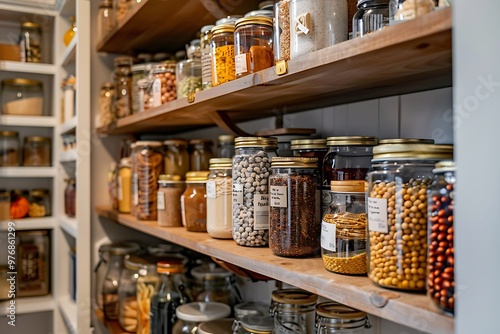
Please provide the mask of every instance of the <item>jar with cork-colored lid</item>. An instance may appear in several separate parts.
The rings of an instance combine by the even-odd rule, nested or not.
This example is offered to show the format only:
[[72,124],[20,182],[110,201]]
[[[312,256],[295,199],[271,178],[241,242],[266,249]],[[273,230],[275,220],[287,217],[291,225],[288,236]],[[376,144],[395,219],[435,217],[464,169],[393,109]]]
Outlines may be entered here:
[[272,300],[270,308],[270,313],[274,319],[274,329],[275,333],[291,333],[311,334],[315,333],[315,307],[318,297],[317,295],[304,290],[291,288],[293,289],[283,289],[272,291]]
[[336,302],[324,302],[316,305],[316,334],[361,334],[366,333],[366,329],[372,328],[366,313]]

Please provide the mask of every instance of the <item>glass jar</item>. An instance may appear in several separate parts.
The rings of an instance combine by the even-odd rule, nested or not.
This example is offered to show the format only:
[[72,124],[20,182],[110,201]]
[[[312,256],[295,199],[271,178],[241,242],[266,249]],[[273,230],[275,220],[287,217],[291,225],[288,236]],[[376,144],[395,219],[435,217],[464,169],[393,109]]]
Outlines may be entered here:
[[316,323],[315,325],[317,334],[362,334],[367,332],[364,330],[371,327],[366,313],[336,302],[324,302],[316,305]]
[[269,334],[273,333],[274,327],[274,322],[273,317],[269,316],[259,315],[248,315],[241,318],[239,322],[233,325],[234,333],[237,334]]
[[450,161],[441,161],[435,165],[433,182],[428,191],[428,232],[429,236],[428,271],[427,287],[429,295],[436,305],[446,312],[454,314],[455,296],[454,259],[454,190],[456,179],[455,174],[456,168],[454,162]]
[[232,239],[232,159],[226,158],[212,158],[210,161],[208,180],[206,184],[207,204],[207,231],[210,236],[214,238],[227,239]]
[[130,213],[131,199],[131,158],[122,158],[118,167],[117,182],[118,211],[121,213]]
[[395,24],[404,21],[413,19],[419,16],[424,15],[431,12],[435,10],[435,2],[432,0],[390,0],[389,6],[389,10],[390,24]]
[[178,62],[176,66],[177,90],[177,98],[184,98],[189,96],[202,90],[202,67],[201,60],[200,39],[190,41],[190,47],[187,48],[187,53],[188,59]]
[[222,268],[211,264],[194,267],[191,271],[191,274],[195,280],[193,283],[193,291],[195,294],[195,300],[201,302],[218,302],[228,305],[232,307],[241,302],[241,296],[239,290],[236,285],[234,274]]
[[135,214],[136,218],[140,220],[157,220],[157,201],[158,179],[159,175],[163,173],[164,162],[163,162],[162,143],[157,141],[137,141],[134,146],[131,159],[132,163],[132,205],[131,209]]
[[138,112],[142,112],[151,108],[153,104],[152,95],[152,86],[148,80],[146,79],[142,79],[137,81],[138,93]]
[[20,115],[41,116],[43,113],[44,95],[43,90],[43,83],[40,81],[21,78],[16,78],[14,79],[6,79],[1,81],[2,113],[8,115]]
[[207,232],[206,224],[207,214],[206,184],[209,171],[194,171],[186,173],[186,188],[184,192],[181,196],[181,203],[182,225],[185,226],[187,231],[196,232]]
[[273,42],[274,46],[274,56],[275,62],[286,61],[290,59],[290,4],[291,0],[281,0],[275,2],[274,11],[274,38]]
[[209,161],[213,156],[212,148],[213,144],[212,140],[206,139],[194,139],[189,141],[190,151],[191,152],[190,157],[190,171],[201,171],[208,170],[209,166]]
[[67,46],[68,46],[73,38],[76,34],[77,31],[76,20],[75,16],[70,16],[70,20],[71,24],[70,28],[67,30],[63,37],[64,44]]
[[235,69],[236,77],[242,77],[249,74],[254,73],[273,66],[274,65],[273,44],[273,28],[272,19],[267,17],[256,16],[239,19],[236,23],[234,33],[235,55]]
[[[296,140],[292,140],[290,148],[293,156],[301,157],[316,158],[318,159],[318,170],[320,175],[322,175],[323,167],[323,161],[328,149],[326,145],[326,139],[298,139]],[[322,182],[323,185],[323,179]]]
[[152,89],[153,104],[152,107],[157,107],[165,103],[170,102],[176,99],[177,97],[176,83],[175,62],[171,61],[166,62],[161,64],[156,65],[153,71],[154,79]]
[[365,35],[374,31],[380,30],[389,25],[389,0],[358,0],[358,10],[354,16],[352,25],[353,27],[353,38],[366,36]]
[[181,204],[181,197],[186,188],[185,182],[180,180],[180,177],[173,177],[170,175],[161,174],[158,181],[159,186],[157,194],[158,212],[158,225],[165,227],[182,227]]
[[234,46],[234,31],[235,29],[234,24],[224,24],[220,25],[216,25],[212,30],[212,37],[210,45],[212,64],[212,85],[215,86],[234,80],[236,78],[235,69],[235,61],[234,57],[235,53]]
[[233,329],[233,319],[225,318],[227,319],[222,319],[205,322],[200,323],[197,329],[196,334],[234,334]]
[[50,194],[47,189],[34,189],[30,191],[29,198],[29,217],[43,217],[51,215],[51,209]]
[[368,275],[371,280],[379,286],[403,290],[425,291],[427,260],[427,191],[432,179],[432,170],[436,161],[453,158],[453,147],[449,145],[419,144],[386,144],[377,146],[373,150],[374,155],[370,172],[368,176],[369,184],[367,204],[368,216],[369,240],[368,258],[369,262]]
[[247,316],[251,315],[259,317],[263,317],[269,314],[269,304],[261,302],[255,302],[251,301],[249,302],[245,302],[238,304],[234,306],[234,312],[235,320],[240,320]]
[[70,75],[64,80],[63,91],[64,98],[63,99],[64,121],[67,122],[71,119],[76,115],[76,93],[75,87],[76,85],[76,76]]
[[217,141],[218,145],[217,146],[217,157],[220,158],[228,158],[232,159],[234,155],[234,136],[230,135],[219,135]]
[[0,166],[18,166],[20,158],[19,137],[19,133],[14,131],[0,131]]
[[138,113],[140,108],[139,103],[140,99],[139,94],[140,90],[139,89],[139,81],[141,80],[148,79],[153,68],[154,63],[142,63],[131,66],[132,76],[132,114]]
[[327,137],[327,143],[328,151],[323,160],[323,171],[322,204],[322,212],[326,212],[332,201],[330,193],[330,187],[331,181],[354,180],[365,180],[368,171],[371,165],[371,160],[373,156],[373,146],[377,145],[378,141],[377,137],[349,136],[344,137]]
[[42,60],[42,29],[40,25],[36,23],[32,22],[22,22],[21,25],[20,44],[19,42],[20,47],[21,61],[24,62],[40,63]]
[[67,184],[65,188],[64,195],[64,207],[65,213],[68,217],[72,217],[72,218],[76,217],[76,179],[74,178],[70,178],[65,180]]
[[243,18],[243,15],[229,15],[229,16],[222,18],[216,21],[215,24],[216,26],[224,24],[235,25],[236,21],[241,18]]
[[[258,330],[257,327],[261,327],[261,331],[266,332],[267,329],[270,333],[274,327],[274,323],[272,317],[269,316],[269,304],[261,302],[244,302],[234,306],[234,322],[233,327],[236,333],[248,333],[249,329]],[[245,324],[245,328],[242,327],[243,323]]]
[[110,82],[105,82],[101,87],[99,99],[99,114],[98,125],[101,127],[107,126],[115,120],[115,115],[113,110],[114,92],[115,94],[114,88],[114,84]]
[[114,0],[114,6],[116,13],[116,20],[118,23],[122,21],[126,17],[128,13],[131,8],[133,0]]
[[119,119],[131,115],[132,111],[132,73],[131,69],[132,63],[132,58],[128,57],[118,57],[114,59],[115,71],[114,69],[115,91],[115,99],[114,110],[116,118]]
[[316,158],[286,157],[273,157],[271,167],[272,174],[269,178],[269,245],[274,255],[289,257],[305,257],[317,255],[320,250],[321,223],[320,206],[320,196],[319,192],[320,184]]
[[51,142],[50,138],[37,136],[28,136],[24,138],[23,151],[23,166],[51,166]]
[[115,18],[115,14],[112,0],[101,0],[99,5],[99,9],[97,19],[97,40],[102,41],[104,37],[107,37],[114,27],[116,23]]
[[276,156],[278,146],[276,137],[237,137],[235,140],[235,154],[233,158],[232,170],[233,186],[232,194],[233,198],[232,205],[233,233],[233,238],[238,245],[247,246],[267,246],[269,238],[269,202],[268,179],[271,172],[271,158]]
[[281,289],[272,292],[272,300],[270,308],[270,312],[274,319],[274,331],[277,333],[290,333],[313,334],[314,332],[315,320],[315,307],[318,296],[309,292],[298,289]]
[[332,272],[337,273],[355,275],[364,275],[367,273],[366,244],[366,238],[367,220],[365,194],[365,181],[331,181],[331,191],[333,200],[329,208],[325,213],[322,220],[321,241],[322,258],[326,269]]
[[188,141],[181,139],[171,139],[163,142],[164,148],[164,152],[165,174],[170,175],[174,175],[178,176],[182,179],[185,179],[185,175],[190,169],[189,164],[190,160],[188,150]]
[[202,74],[202,85],[203,91],[212,87],[212,56],[210,50],[210,44],[212,37],[212,30],[214,27],[214,25],[207,25],[202,27],[200,32],[201,34],[201,52]]
[[[5,189],[0,189],[0,221],[6,221],[10,220],[10,192]],[[0,294],[0,299],[2,299],[3,295],[4,294]]]
[[291,0],[290,9],[290,18],[291,30],[290,45],[291,51],[290,55],[291,59],[334,45],[347,40],[348,36],[348,8],[347,1],[343,0]]
[[176,314],[178,319],[175,324],[172,331],[173,334],[191,334],[196,333],[197,328],[200,323],[225,318],[232,312],[229,306],[221,303],[213,302],[192,302],[177,307]]
[[150,333],[150,328],[151,300],[154,294],[154,292],[158,290],[160,281],[156,263],[154,264],[144,264],[139,271],[139,275],[137,279],[137,296],[138,310],[137,333]]
[[[17,271],[16,276],[16,298],[23,297],[30,297],[48,295],[50,290],[50,284],[51,254],[51,249],[50,230],[36,230],[34,231],[15,231],[16,239],[15,238],[16,254],[16,267]],[[13,292],[9,292],[10,297]]]

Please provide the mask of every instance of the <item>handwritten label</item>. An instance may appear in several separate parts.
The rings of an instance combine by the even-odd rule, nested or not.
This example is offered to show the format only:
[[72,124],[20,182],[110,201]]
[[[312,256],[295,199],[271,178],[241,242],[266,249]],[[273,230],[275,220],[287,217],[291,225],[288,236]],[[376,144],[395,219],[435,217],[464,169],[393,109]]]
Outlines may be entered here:
[[383,198],[372,198],[368,197],[368,220],[369,230],[372,231],[384,233],[388,233],[387,207],[387,199]]
[[270,205],[271,207],[286,208],[287,206],[287,186],[271,186],[270,189]]
[[233,206],[243,204],[243,185],[241,184],[233,184],[232,189],[232,199]]
[[158,191],[157,194],[157,209],[160,211],[164,211],[165,209],[165,197],[163,192],[162,191]]
[[162,79],[158,78],[154,80],[153,85],[153,107],[156,107],[161,105],[162,104],[161,97],[161,80]]
[[247,65],[247,54],[241,54],[235,56],[235,71],[236,75],[244,74],[248,72]]
[[214,180],[208,180],[206,184],[206,192],[207,198],[215,198],[217,197],[216,192],[216,181]]
[[321,240],[321,247],[324,249],[334,252],[336,252],[336,224],[329,223],[324,221],[322,221]]
[[264,230],[269,229],[269,194],[255,194],[254,199],[254,230]]

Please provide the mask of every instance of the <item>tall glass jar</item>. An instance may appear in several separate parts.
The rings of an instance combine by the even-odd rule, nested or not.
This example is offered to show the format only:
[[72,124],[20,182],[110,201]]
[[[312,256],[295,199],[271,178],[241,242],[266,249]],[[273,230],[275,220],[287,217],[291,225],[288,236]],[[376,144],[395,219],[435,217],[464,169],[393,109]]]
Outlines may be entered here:
[[212,37],[210,45],[210,48],[212,60],[212,85],[215,86],[234,80],[236,78],[235,69],[235,61],[234,54],[235,56],[234,41],[234,31],[235,29],[234,24],[224,24],[215,26],[212,30]]
[[113,6],[113,0],[101,0],[99,7],[98,15],[97,20],[97,40],[100,41],[111,32],[115,25],[116,24],[115,19],[115,14]]
[[20,156],[19,133],[15,131],[0,131],[0,166],[19,166]]
[[[142,80],[148,80],[148,79],[153,68],[154,63],[143,63],[139,64],[136,64],[131,67],[132,75],[132,114],[138,113],[140,108],[139,81]],[[175,72],[175,66],[174,69]]]
[[175,324],[172,331],[173,334],[191,334],[196,333],[197,328],[200,323],[225,318],[232,312],[229,306],[221,303],[213,302],[191,302],[177,307],[176,314],[178,319]]
[[424,15],[431,12],[435,10],[435,2],[432,0],[390,0],[389,9],[390,25],[404,21],[413,19],[419,16]]
[[137,333],[150,333],[150,312],[151,300],[155,292],[158,289],[160,281],[157,271],[157,265],[156,264],[144,264],[139,271],[139,275],[137,279],[137,298],[138,308],[137,329]]
[[195,171],[208,170],[209,166],[209,161],[213,156],[212,148],[213,144],[212,140],[206,139],[194,139],[189,141],[190,151],[191,152],[190,157],[190,170]]
[[132,63],[132,58],[128,57],[118,57],[114,59],[115,71],[114,69],[115,91],[115,98],[114,111],[117,119],[119,119],[131,115],[132,111],[132,73],[131,69]]
[[165,168],[164,172],[168,175],[175,175],[180,176],[181,180],[185,178],[185,174],[190,170],[189,164],[188,141],[181,139],[171,139],[163,142],[164,148],[164,158]]
[[321,235],[321,246],[323,262],[326,269],[335,273],[358,275],[364,275],[367,273],[366,244],[366,238],[367,220],[365,194],[365,181],[331,181],[331,190],[333,201],[323,217]]
[[[318,171],[321,178],[321,184],[324,185],[323,176],[323,161],[328,149],[326,145],[326,139],[297,139],[291,141],[291,145],[290,147],[293,156],[302,157],[313,158],[313,157],[318,159]],[[321,212],[322,214],[325,212]]]
[[207,232],[207,226],[206,224],[207,214],[206,185],[208,174],[211,172],[207,171],[198,171],[188,172],[186,175],[186,188],[181,197],[181,203],[182,223],[186,228],[187,231],[196,232]]
[[316,305],[316,334],[361,334],[366,333],[366,329],[371,327],[366,313],[336,302],[324,302]]
[[273,42],[274,48],[274,56],[275,62],[286,61],[290,59],[290,38],[291,34],[290,19],[290,4],[291,0],[281,0],[275,2],[274,11],[274,38]]
[[24,62],[40,63],[42,60],[42,29],[40,25],[34,22],[21,22],[20,47],[21,61]]
[[358,10],[354,16],[352,25],[353,27],[353,38],[358,37],[362,37],[374,31],[380,30],[389,25],[389,0],[358,0]]
[[179,176],[174,176],[161,174],[158,181],[159,186],[157,196],[158,224],[159,226],[168,227],[178,227],[182,226],[181,205],[181,197],[185,190],[186,186],[184,181],[181,181]]
[[184,98],[202,90],[202,68],[201,59],[200,40],[196,39],[190,42],[190,47],[187,48],[187,53],[188,59],[178,62],[176,67],[177,89],[177,98]]
[[201,49],[202,76],[202,85],[203,91],[212,87],[212,57],[210,49],[210,44],[212,37],[212,30],[214,27],[214,25],[206,25],[201,28],[200,34],[201,33],[200,43]]
[[233,189],[232,193],[233,199],[232,203],[233,237],[237,244],[243,246],[267,246],[269,239],[269,200],[268,181],[271,171],[271,158],[276,156],[278,147],[277,138],[273,137],[239,137],[235,139],[235,153],[232,166]]
[[117,188],[118,208],[119,213],[130,213],[130,208],[132,199],[131,196],[131,161],[130,157],[126,158],[122,158],[118,167],[117,180]]
[[154,79],[152,89],[153,103],[153,107],[157,107],[165,103],[173,101],[177,98],[175,65],[175,62],[171,61],[166,62],[161,64],[156,65],[153,70]]
[[51,139],[47,137],[35,136],[28,136],[24,138],[23,153],[23,166],[50,166],[52,161],[51,152]]
[[211,264],[194,267],[191,271],[191,274],[195,280],[193,283],[193,291],[195,294],[195,300],[201,302],[218,302],[223,303],[232,307],[241,302],[241,298],[239,290],[236,285],[234,274],[220,267]]
[[273,43],[273,32],[272,19],[267,17],[256,16],[239,19],[236,23],[234,32],[235,54],[235,69],[236,77],[241,77],[274,66]]
[[272,175],[269,176],[269,245],[274,255],[289,257],[304,257],[313,256],[319,253],[320,249],[321,223],[319,190],[320,186],[317,168],[317,158],[285,157],[273,157],[271,167]]
[[274,331],[277,333],[290,333],[313,334],[315,325],[315,307],[318,296],[306,291],[298,289],[281,289],[272,292],[272,300],[270,308],[270,312],[274,319]]
[[99,101],[99,115],[98,124],[102,127],[106,126],[111,123],[115,120],[115,116],[113,107],[114,95],[115,91],[114,90],[114,84],[110,82],[105,82],[107,83],[102,84],[100,92]]
[[427,190],[431,183],[432,177],[432,170],[436,162],[445,159],[451,159],[453,155],[453,147],[449,145],[419,144],[387,144],[375,147],[373,151],[374,155],[370,172],[368,176],[369,184],[367,203],[369,238],[369,251],[368,256],[369,262],[368,275],[371,280],[378,285],[384,287],[403,290],[425,291],[427,262]]
[[291,0],[290,11],[291,35],[290,45],[291,49],[291,59],[334,45],[347,40],[348,36],[348,8],[347,1],[343,0]]
[[429,241],[428,264],[429,262],[427,284],[428,294],[437,306],[446,312],[453,314],[455,302],[454,253],[454,189],[456,182],[455,172],[456,170],[455,163],[451,161],[441,161],[435,165],[433,182],[428,191],[428,227]]
[[219,158],[228,158],[232,159],[234,155],[234,136],[230,135],[219,135],[217,141],[217,155],[215,155]]
[[206,184],[207,202],[207,232],[212,238],[228,239],[232,239],[232,159],[226,158],[212,158],[210,161],[208,180]]
[[65,180],[67,184],[66,185],[64,193],[64,208],[65,214],[69,217],[76,217],[76,179],[74,178],[70,178]]

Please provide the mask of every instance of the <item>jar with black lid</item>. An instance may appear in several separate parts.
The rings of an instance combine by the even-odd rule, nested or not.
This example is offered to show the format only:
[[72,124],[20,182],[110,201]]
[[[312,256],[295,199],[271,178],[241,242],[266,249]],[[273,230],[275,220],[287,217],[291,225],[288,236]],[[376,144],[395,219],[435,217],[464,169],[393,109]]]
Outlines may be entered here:
[[274,331],[277,333],[292,333],[311,334],[315,333],[315,308],[318,296],[312,293],[298,289],[281,289],[272,292],[272,300],[270,308],[270,313],[274,319]]
[[336,302],[324,302],[316,305],[316,323],[315,325],[317,334],[363,334],[367,328],[372,328],[366,313]]
[[357,3],[358,10],[354,16],[352,25],[353,27],[353,38],[358,37],[362,37],[374,31],[380,30],[389,25],[389,0],[358,0],[358,5]]

